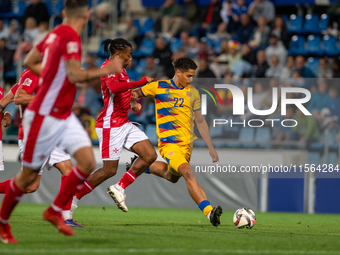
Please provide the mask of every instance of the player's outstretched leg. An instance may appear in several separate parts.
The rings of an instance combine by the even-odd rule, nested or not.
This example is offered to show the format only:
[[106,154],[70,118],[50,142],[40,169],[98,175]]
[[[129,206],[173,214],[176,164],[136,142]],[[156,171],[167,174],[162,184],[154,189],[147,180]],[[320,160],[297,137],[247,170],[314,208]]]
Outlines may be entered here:
[[201,186],[197,183],[197,180],[191,167],[189,163],[182,163],[178,168],[178,172],[185,178],[187,186],[189,193],[192,198],[196,203],[200,209],[207,217],[210,221],[213,226],[217,227],[220,223],[220,215],[221,217],[223,211],[222,210],[221,206],[214,207],[214,208],[211,206],[209,201],[208,201],[205,193]]
[[44,219],[50,222],[56,227],[58,231],[66,235],[72,235],[74,234],[71,228],[66,225],[63,219],[61,212],[65,205],[70,201],[77,190],[83,185],[85,180],[89,177],[89,175],[95,167],[96,163],[94,159],[93,151],[91,147],[84,147],[74,152],[73,156],[76,160],[78,164],[68,176],[64,184],[61,188],[54,202],[49,208],[44,211],[43,216]]
[[[133,144],[131,148],[127,147],[129,149],[133,152],[140,156],[134,160],[133,160],[132,164],[130,168],[122,177],[118,183],[111,185],[108,189],[108,193],[112,198],[119,209],[125,212],[129,211],[125,203],[126,194],[125,193],[125,189],[135,181],[137,177],[143,173],[156,159],[157,155],[151,143],[148,139],[146,139]],[[127,141],[134,140],[130,138]]]

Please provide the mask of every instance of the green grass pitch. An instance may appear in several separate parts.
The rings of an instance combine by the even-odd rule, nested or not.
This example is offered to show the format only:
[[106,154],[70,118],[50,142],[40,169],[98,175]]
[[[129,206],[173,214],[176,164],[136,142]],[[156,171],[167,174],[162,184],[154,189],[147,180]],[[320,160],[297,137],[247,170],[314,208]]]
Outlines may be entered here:
[[129,208],[129,213],[123,213],[115,207],[87,206],[80,205],[74,216],[75,220],[87,227],[74,229],[76,234],[71,237],[64,236],[56,231],[50,224],[41,220],[41,214],[48,205],[19,204],[11,218],[12,231],[19,244],[15,245],[8,245],[0,244],[0,254],[114,254],[340,254],[340,215],[319,214],[315,215],[279,213],[256,213],[257,221],[254,229],[237,229],[232,223],[233,212],[225,211],[221,218],[221,225],[217,228],[213,227],[199,210],[147,208]]

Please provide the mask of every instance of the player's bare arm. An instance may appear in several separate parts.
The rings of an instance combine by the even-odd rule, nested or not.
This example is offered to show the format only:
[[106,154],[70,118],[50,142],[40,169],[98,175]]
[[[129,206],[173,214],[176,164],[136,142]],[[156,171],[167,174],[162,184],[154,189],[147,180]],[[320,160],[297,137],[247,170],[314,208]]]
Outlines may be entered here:
[[4,123],[4,127],[7,127],[11,124],[12,120],[11,114],[9,112],[5,112],[2,116],[2,120]]
[[5,95],[5,97],[4,98],[0,100],[0,114],[3,113],[4,109],[8,106],[7,105],[14,101],[14,96],[11,90]]
[[40,76],[41,70],[42,54],[38,51],[36,47],[34,47],[26,56],[24,60],[24,65],[34,73]]
[[210,135],[208,126],[205,119],[200,110],[194,112],[195,116],[195,121],[201,136],[206,143],[209,149],[209,153],[213,160],[213,162],[218,162],[219,160],[218,155],[214,147],[213,146]]
[[71,59],[65,62],[68,79],[71,83],[76,83],[81,82],[88,81],[92,79],[99,78],[106,75],[116,73],[120,73],[122,70],[122,60],[119,58],[115,58],[110,61],[106,66],[102,68],[92,69],[81,69],[81,62],[75,58],[71,58]]
[[29,104],[34,97],[34,95],[31,95],[27,93],[24,89],[18,89],[14,97],[14,104],[19,105],[25,105]]

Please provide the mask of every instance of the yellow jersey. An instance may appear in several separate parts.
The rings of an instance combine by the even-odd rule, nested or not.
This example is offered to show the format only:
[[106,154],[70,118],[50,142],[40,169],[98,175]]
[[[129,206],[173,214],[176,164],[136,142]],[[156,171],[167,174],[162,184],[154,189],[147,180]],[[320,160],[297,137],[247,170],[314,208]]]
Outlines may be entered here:
[[178,88],[172,79],[170,80],[162,80],[151,83],[140,88],[141,93],[146,97],[154,97],[155,101],[156,127],[157,125],[158,145],[161,146],[167,144],[187,145],[191,143],[197,138],[194,133],[194,111],[200,110],[201,106],[200,96],[198,90],[190,85],[184,88]]

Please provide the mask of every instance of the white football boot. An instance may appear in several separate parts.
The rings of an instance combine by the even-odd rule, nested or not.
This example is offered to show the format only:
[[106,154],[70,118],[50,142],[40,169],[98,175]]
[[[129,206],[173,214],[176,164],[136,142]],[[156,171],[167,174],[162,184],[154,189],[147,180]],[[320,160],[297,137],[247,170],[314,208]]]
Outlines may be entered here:
[[125,203],[126,194],[123,193],[116,188],[115,185],[113,185],[109,187],[107,192],[115,202],[115,205],[124,212],[128,212],[128,209]]

